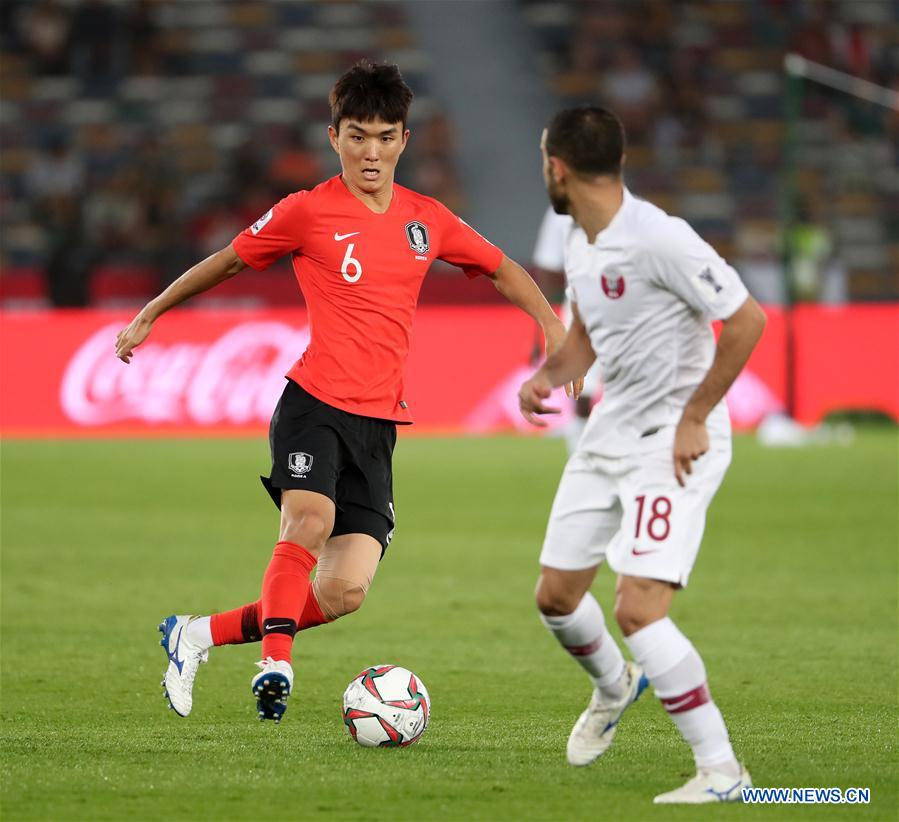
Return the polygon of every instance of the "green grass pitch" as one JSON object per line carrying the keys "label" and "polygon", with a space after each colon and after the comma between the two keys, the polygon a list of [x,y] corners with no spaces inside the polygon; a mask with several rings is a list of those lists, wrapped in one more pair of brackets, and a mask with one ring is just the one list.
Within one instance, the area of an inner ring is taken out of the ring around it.
{"label": "green grass pitch", "polygon": [[[531,600],[544,524],[564,458],[561,442],[507,437],[480,439],[400,439],[396,461],[397,535],[361,612],[297,637],[295,694],[282,726],[257,723],[249,687],[259,646],[216,649],[198,677],[192,716],[182,720],[166,709],[159,683],[165,665],[155,625],[170,612],[223,610],[254,599],[275,538],[276,515],[256,476],[268,466],[265,441],[7,442],[2,445],[2,815],[4,819],[408,819],[425,820],[897,819],[897,434],[890,428],[863,431],[852,446],[771,451],[738,437],[733,466],[715,503],[690,589],[676,597],[673,617],[703,653],[714,694],[758,786],[870,786],[873,801],[867,806],[752,806],[656,808],[652,795],[677,786],[693,772],[690,753],[650,691],[626,716],[610,754],[590,768],[573,770],[563,761],[566,735],[589,696],[589,683],[542,629]],[[361,749],[351,741],[340,720],[341,691],[360,668],[381,661],[403,664],[423,677],[433,700],[432,724],[419,745],[399,750]],[[612,575],[604,569],[595,590],[611,621]]]}

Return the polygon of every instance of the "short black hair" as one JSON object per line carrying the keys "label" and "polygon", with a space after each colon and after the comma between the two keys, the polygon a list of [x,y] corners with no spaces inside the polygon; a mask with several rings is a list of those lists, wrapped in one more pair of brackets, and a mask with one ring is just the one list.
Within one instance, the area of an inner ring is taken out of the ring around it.
{"label": "short black hair", "polygon": [[547,154],[561,159],[576,173],[593,176],[602,175],[618,176],[621,172],[626,139],[622,123],[614,113],[599,106],[584,105],[559,111],[551,120],[547,128],[546,145]]}
{"label": "short black hair", "polygon": [[330,92],[329,99],[332,126],[337,130],[341,121],[348,117],[364,123],[379,119],[387,123],[402,122],[404,129],[413,93],[403,79],[398,67],[393,64],[382,64],[362,61],[351,68],[339,78]]}

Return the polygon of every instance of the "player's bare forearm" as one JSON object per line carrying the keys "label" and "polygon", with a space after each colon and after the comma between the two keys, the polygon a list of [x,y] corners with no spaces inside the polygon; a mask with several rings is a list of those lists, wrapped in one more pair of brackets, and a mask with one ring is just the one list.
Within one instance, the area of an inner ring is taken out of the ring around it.
{"label": "player's bare forearm", "polygon": [[[550,354],[561,347],[566,336],[566,328],[529,274],[518,264],[504,256],[502,262],[492,278],[497,289],[504,297],[530,315],[541,327],[545,340],[547,353]],[[583,371],[565,383],[568,396],[578,397],[583,387]]]}
{"label": "player's bare forearm", "polygon": [[510,302],[520,308],[534,318],[543,331],[549,348],[551,340],[559,345],[565,333],[564,325],[555,313],[537,285],[524,268],[509,258],[504,256],[499,267],[492,277],[495,287]]}
{"label": "player's bare forearm", "polygon": [[582,377],[596,358],[589,337],[577,311],[576,305],[572,303],[573,321],[560,347],[550,353],[544,365],[528,380],[522,385],[519,394],[519,405],[522,414],[527,421],[538,427],[545,427],[546,423],[541,419],[542,415],[559,413],[559,409],[545,404],[554,387],[575,383],[575,397],[579,394],[583,384]]}
{"label": "player's bare forearm", "polygon": [[146,339],[156,319],[169,310],[193,296],[208,290],[241,271],[246,265],[238,256],[231,245],[211,255],[185,272],[159,295],[145,305],[126,328],[119,332],[116,342],[116,356],[127,364],[133,355],[133,350]]}
{"label": "player's bare forearm", "polygon": [[596,357],[588,334],[575,305],[572,305],[573,318],[572,323],[561,346],[550,354],[540,370],[554,388],[582,377],[594,362]]}
{"label": "player's bare forearm", "polygon": [[210,289],[243,270],[247,265],[238,257],[231,244],[193,266],[167,287],[164,291],[145,306],[141,313],[152,322],[167,311],[190,298]]}
{"label": "player's bare forearm", "polygon": [[754,298],[748,297],[741,307],[729,318],[723,322],[713,362],[706,376],[697,388],[684,409],[683,418],[697,422],[704,422],[710,412],[723,398],[744,366],[758,341],[766,324],[766,316]]}

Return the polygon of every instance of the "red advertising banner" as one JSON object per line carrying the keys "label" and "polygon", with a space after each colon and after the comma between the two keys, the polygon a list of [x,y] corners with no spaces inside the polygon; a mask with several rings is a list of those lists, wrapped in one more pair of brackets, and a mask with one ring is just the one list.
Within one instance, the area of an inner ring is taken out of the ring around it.
{"label": "red advertising banner", "polygon": [[[129,312],[89,311],[0,312],[0,434],[7,437],[46,436],[136,436],[258,435],[265,431],[288,369],[309,342],[307,315],[302,309],[254,311],[178,310],[160,320],[129,366],[113,357],[115,334],[130,318]],[[533,324],[519,311],[507,305],[422,306],[417,315],[405,390],[419,433],[531,430],[517,412],[517,389],[533,369],[528,360],[534,337]],[[805,306],[794,313],[797,415],[801,422],[814,423],[832,409],[874,408],[899,418],[897,389],[899,306],[855,306],[838,311]],[[767,330],[748,366],[727,397],[735,428],[752,427],[769,413],[783,408],[787,386],[785,317],[782,309],[770,308]],[[552,425],[564,425],[572,407],[561,395],[556,403],[567,410]]]}
{"label": "red advertising banner", "polygon": [[851,409],[877,411],[899,420],[899,304],[872,304],[835,307],[801,305],[793,310],[795,405],[795,417],[802,422],[817,422],[830,412]]}

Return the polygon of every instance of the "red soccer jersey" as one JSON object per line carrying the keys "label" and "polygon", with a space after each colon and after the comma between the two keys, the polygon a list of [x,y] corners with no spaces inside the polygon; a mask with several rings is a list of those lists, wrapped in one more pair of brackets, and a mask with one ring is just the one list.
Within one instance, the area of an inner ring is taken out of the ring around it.
{"label": "red soccer jersey", "polygon": [[243,262],[260,271],[290,252],[294,271],[309,311],[311,342],[287,375],[311,394],[332,406],[352,413],[404,423],[413,422],[403,396],[403,372],[410,346],[413,317],[422,281],[433,260],[438,258],[462,268],[469,277],[496,272],[503,258],[502,252],[435,200],[395,184],[389,209],[383,214],[374,213],[348,190],[338,175],[310,190],[290,194],[234,239],[232,246]]}

